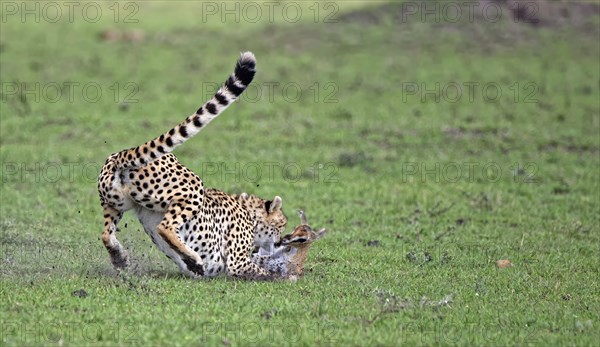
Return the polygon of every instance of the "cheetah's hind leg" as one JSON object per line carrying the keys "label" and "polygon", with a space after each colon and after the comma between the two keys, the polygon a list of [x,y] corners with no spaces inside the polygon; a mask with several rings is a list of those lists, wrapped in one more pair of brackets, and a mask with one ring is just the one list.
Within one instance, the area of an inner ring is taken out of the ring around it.
{"label": "cheetah's hind leg", "polygon": [[129,258],[126,251],[117,239],[115,235],[117,230],[117,225],[124,213],[118,211],[112,207],[105,205],[103,206],[104,212],[104,230],[102,234],[102,240],[110,256],[112,265],[119,270],[129,266]]}
{"label": "cheetah's hind leg", "polygon": [[187,221],[191,220],[196,212],[197,213],[198,207],[194,205],[192,200],[184,201],[186,197],[184,196],[181,201],[171,203],[168,208],[168,211],[163,219],[157,227],[157,231],[162,240],[166,243],[170,250],[165,252],[167,256],[177,263],[182,271],[191,277],[196,278],[204,276],[204,269],[203,262],[199,255],[191,249],[179,238],[178,234],[179,228],[183,228]]}

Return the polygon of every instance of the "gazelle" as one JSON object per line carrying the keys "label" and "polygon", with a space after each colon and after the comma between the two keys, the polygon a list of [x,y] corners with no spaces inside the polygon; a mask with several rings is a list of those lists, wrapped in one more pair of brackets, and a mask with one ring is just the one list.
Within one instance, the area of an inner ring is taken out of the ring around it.
{"label": "gazelle", "polygon": [[253,257],[254,262],[269,272],[276,278],[277,277],[294,281],[303,275],[304,264],[308,255],[309,249],[313,242],[322,237],[327,230],[323,228],[315,231],[309,225],[305,214],[302,210],[298,210],[301,221],[301,225],[297,226],[292,233],[282,237],[280,242],[276,244],[273,252],[268,253],[261,248]]}

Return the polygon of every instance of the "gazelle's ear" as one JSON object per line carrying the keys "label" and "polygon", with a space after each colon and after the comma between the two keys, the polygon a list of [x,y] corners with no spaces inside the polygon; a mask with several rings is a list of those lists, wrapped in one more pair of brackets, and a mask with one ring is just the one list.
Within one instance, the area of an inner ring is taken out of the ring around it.
{"label": "gazelle's ear", "polygon": [[282,207],[282,201],[281,197],[277,196],[275,196],[275,198],[271,201],[267,201],[265,205],[266,208],[268,213],[270,214],[275,212],[281,209]]}
{"label": "gazelle's ear", "polygon": [[315,240],[319,239],[320,238],[326,233],[326,229],[324,228],[321,229],[315,232]]}

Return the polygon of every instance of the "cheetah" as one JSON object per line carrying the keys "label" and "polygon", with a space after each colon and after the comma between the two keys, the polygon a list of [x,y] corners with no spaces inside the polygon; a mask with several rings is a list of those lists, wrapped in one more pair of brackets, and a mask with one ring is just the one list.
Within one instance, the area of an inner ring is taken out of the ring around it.
{"label": "cheetah", "polygon": [[256,60],[252,52],[244,52],[239,58],[232,74],[211,99],[207,101],[193,114],[167,132],[139,146],[121,151],[110,155],[101,170],[98,180],[98,189],[104,216],[104,228],[101,238],[116,269],[126,268],[129,264],[128,253],[116,238],[117,225],[126,211],[133,210],[146,232],[157,247],[179,266],[181,273],[194,278],[213,277],[221,273],[237,278],[250,279],[269,279],[269,272],[252,261],[251,252],[254,246],[267,249],[280,239],[280,235],[288,221],[282,210],[282,198],[276,195],[272,200],[265,200],[249,194],[231,195],[215,189],[205,189],[201,178],[178,161],[172,151],[198,133],[238,98],[251,82],[255,74]]}
{"label": "cheetah", "polygon": [[304,264],[308,255],[308,251],[313,242],[321,238],[327,230],[323,228],[316,231],[309,226],[305,213],[301,210],[297,210],[301,220],[301,224],[295,228],[291,234],[286,235],[277,243],[272,251],[267,253],[261,248],[253,256],[253,261],[269,271],[273,277],[286,279],[292,281],[296,280],[303,275],[304,269]]}

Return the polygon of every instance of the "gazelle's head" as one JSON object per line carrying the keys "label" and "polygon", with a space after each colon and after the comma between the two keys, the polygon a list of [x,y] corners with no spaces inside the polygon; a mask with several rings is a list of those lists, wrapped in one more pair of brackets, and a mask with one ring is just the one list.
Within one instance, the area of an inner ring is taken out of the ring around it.
{"label": "gazelle's head", "polygon": [[301,220],[301,225],[297,226],[292,233],[284,236],[281,239],[280,243],[282,246],[301,247],[309,246],[308,245],[322,237],[325,233],[326,229],[322,228],[317,231],[313,230],[309,225],[305,214],[302,210],[298,210],[299,215]]}
{"label": "gazelle's head", "polygon": [[270,259],[266,263],[267,269],[281,277],[294,282],[298,277],[303,275],[304,264],[307,258],[310,247],[312,243],[322,237],[325,233],[326,229],[320,229],[316,232],[309,226],[305,215],[303,211],[298,210],[301,221],[300,225],[296,227],[292,233],[282,237],[279,242],[275,244],[276,247],[272,253],[262,255],[270,255]]}

